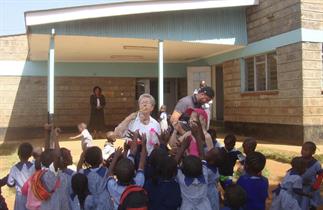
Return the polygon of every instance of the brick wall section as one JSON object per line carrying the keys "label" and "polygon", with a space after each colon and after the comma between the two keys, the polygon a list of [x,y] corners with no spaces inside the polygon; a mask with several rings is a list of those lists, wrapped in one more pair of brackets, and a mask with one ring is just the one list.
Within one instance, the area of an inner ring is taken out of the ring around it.
{"label": "brick wall section", "polygon": [[301,0],[301,15],[302,27],[305,28],[310,29],[323,30],[323,1],[321,0]]}
{"label": "brick wall section", "polygon": [[323,71],[322,62],[322,54],[321,56],[322,48],[322,43],[302,43],[303,55],[303,82],[304,96],[303,100],[304,112],[304,125],[323,125],[323,95],[321,94],[322,86],[322,69]]}
{"label": "brick wall section", "polygon": [[[105,111],[106,124],[111,126],[120,122],[123,118],[136,109],[135,92],[135,78],[98,78],[68,77],[55,77],[55,121],[58,126],[67,127],[72,127],[81,122],[88,122],[90,113],[89,98],[95,85],[99,85],[103,89],[103,93],[106,97],[107,105]],[[0,128],[14,127],[26,127],[30,128],[37,127],[41,127],[47,120],[47,77],[0,77]]]}
{"label": "brick wall section", "polygon": [[224,81],[224,120],[232,122],[268,123],[273,124],[277,124],[302,125],[302,84],[301,71],[302,47],[301,43],[285,46],[277,49],[278,81],[279,94],[271,95],[247,95],[241,94],[240,60],[236,60],[225,62],[223,65]]}
{"label": "brick wall section", "polygon": [[4,37],[0,37],[0,60],[24,60],[27,58],[28,50],[28,44],[26,35],[21,35],[17,36],[12,36]]}
{"label": "brick wall section", "polygon": [[260,0],[258,5],[247,8],[246,12],[247,18],[247,22],[248,42],[250,43],[283,33],[294,30],[301,27],[301,16],[300,12],[301,8],[300,4],[300,0]]}

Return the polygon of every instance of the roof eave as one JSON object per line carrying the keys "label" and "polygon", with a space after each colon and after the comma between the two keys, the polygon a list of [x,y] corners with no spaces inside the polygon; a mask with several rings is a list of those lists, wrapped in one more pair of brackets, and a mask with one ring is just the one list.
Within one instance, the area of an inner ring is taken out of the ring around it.
{"label": "roof eave", "polygon": [[182,0],[180,1],[142,1],[128,2],[109,4],[96,5],[77,7],[63,8],[59,9],[35,11],[25,12],[25,21],[26,27],[30,26],[54,23],[72,21],[87,19],[99,18],[108,17],[141,14],[148,13],[165,12],[187,10],[207,9],[214,8],[236,7],[241,6],[250,6],[259,4],[259,0]]}

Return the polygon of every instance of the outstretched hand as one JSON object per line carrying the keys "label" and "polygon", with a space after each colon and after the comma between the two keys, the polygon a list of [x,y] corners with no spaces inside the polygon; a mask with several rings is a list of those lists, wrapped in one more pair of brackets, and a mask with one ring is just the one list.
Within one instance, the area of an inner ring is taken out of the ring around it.
{"label": "outstretched hand", "polygon": [[160,144],[167,145],[170,139],[171,134],[170,129],[168,129],[163,131],[162,131],[160,135],[158,134],[157,134],[159,141]]}
{"label": "outstretched hand", "polygon": [[123,151],[122,147],[118,147],[115,152],[114,154],[114,158],[118,159],[123,155]]}

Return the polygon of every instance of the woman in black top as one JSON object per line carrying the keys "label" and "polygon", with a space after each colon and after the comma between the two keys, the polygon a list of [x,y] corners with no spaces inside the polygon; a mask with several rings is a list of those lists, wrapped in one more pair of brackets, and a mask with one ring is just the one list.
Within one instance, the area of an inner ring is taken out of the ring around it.
{"label": "woman in black top", "polygon": [[104,117],[104,108],[106,104],[105,99],[105,98],[102,94],[102,89],[98,86],[97,86],[93,88],[93,93],[90,98],[91,112],[89,125],[88,127],[91,133],[92,132],[93,133],[93,137],[95,136],[97,132],[104,132],[106,131],[106,127]]}

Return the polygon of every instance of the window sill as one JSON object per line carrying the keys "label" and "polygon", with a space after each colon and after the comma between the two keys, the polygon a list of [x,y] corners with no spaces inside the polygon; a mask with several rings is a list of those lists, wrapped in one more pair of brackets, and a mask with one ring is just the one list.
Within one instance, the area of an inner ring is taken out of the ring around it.
{"label": "window sill", "polygon": [[268,91],[257,91],[243,92],[242,91],[241,96],[255,96],[270,95],[278,95],[279,93],[279,91],[277,90],[270,90]]}

